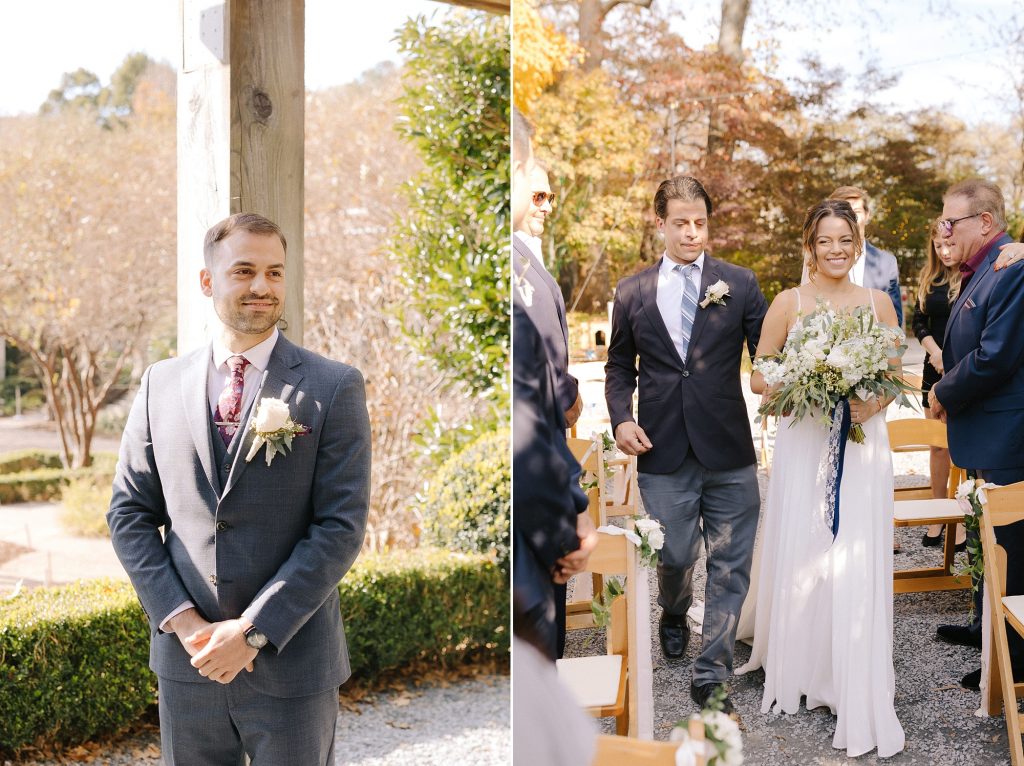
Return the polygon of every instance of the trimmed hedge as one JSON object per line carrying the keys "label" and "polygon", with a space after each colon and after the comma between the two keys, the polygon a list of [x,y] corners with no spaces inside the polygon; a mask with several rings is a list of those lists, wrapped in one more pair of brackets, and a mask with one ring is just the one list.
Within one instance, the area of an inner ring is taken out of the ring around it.
{"label": "trimmed hedge", "polygon": [[[69,745],[129,726],[155,700],[156,678],[148,668],[149,627],[131,587],[127,582],[100,580],[26,592],[11,600],[0,602],[0,753],[10,753],[33,743]],[[449,666],[472,659],[508,656],[509,588],[507,578],[490,558],[426,550],[362,556],[338,587],[354,677],[369,678],[417,661]]]}
{"label": "trimmed hedge", "polygon": [[465,553],[494,553],[500,566],[507,572],[510,546],[511,461],[510,456],[510,430],[503,428],[483,435],[446,461],[431,480],[423,506],[423,528],[427,542],[442,548]]}
{"label": "trimmed hedge", "polygon": [[33,449],[24,449],[16,451],[6,452],[0,455],[0,475],[30,471],[42,468],[62,468],[62,461],[59,453],[55,450]]}
{"label": "trimmed hedge", "polygon": [[[88,477],[107,477],[111,482],[118,456],[112,453],[96,453],[93,457],[93,465],[85,468],[66,470],[62,468],[59,455],[56,459],[56,467],[37,467],[32,469],[6,473],[0,469],[0,504],[24,502],[40,502],[49,500],[60,499],[62,491],[68,482],[74,479]],[[46,457],[44,451],[32,451],[32,454],[12,453],[4,456],[4,463],[0,463],[0,468],[7,463],[14,466],[24,462],[31,466],[35,460],[42,466],[49,466],[48,462],[41,459]]]}

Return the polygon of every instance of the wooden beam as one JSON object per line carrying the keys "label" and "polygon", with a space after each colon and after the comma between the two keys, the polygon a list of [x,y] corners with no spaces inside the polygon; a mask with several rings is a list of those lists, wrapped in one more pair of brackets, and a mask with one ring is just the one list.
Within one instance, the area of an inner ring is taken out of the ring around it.
{"label": "wooden beam", "polygon": [[288,241],[286,318],[289,339],[302,343],[303,286],[304,16],[304,0],[228,0],[211,4],[210,0],[180,0],[182,52],[178,89],[178,350],[181,354],[206,342],[213,326],[212,304],[198,292],[198,275],[202,265],[202,242],[207,228],[228,215],[242,211],[261,213],[281,226]]}
{"label": "wooden beam", "polygon": [[510,0],[436,0],[439,2],[496,13],[510,14]]}

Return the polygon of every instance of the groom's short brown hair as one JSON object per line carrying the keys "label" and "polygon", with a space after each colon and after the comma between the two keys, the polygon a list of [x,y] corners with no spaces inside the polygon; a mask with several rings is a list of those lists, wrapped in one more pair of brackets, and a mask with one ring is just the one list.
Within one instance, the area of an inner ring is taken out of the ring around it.
{"label": "groom's short brown hair", "polygon": [[667,214],[667,207],[669,200],[678,199],[690,202],[701,200],[705,203],[708,216],[712,215],[712,202],[707,192],[699,180],[690,176],[677,176],[660,183],[654,198],[654,210],[657,217],[664,220]]}
{"label": "groom's short brown hair", "polygon": [[233,233],[239,230],[258,235],[276,235],[281,242],[283,248],[287,253],[287,244],[285,236],[279,226],[265,217],[255,213],[237,213],[217,223],[208,230],[204,240],[204,259],[206,267],[210,267],[215,250],[218,243]]}

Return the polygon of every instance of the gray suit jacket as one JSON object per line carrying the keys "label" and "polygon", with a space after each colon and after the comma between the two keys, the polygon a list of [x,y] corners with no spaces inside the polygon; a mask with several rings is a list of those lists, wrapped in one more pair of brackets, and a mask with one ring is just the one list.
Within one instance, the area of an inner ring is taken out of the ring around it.
{"label": "gray suit jacket", "polygon": [[904,319],[899,277],[898,263],[896,257],[888,251],[876,247],[869,242],[865,242],[864,256],[865,260],[864,287],[877,289],[887,293],[895,308],[899,327],[902,328]]}
{"label": "gray suit jacket", "polygon": [[183,602],[192,601],[208,621],[247,616],[272,644],[259,652],[253,672],[236,677],[261,692],[282,697],[304,696],[339,686],[351,673],[340,615],[337,585],[354,561],[363,543],[368,506],[370,439],[363,380],[359,370],[304,350],[279,336],[255,401],[272,396],[288,403],[293,421],[311,428],[310,434],[295,436],[290,453],[277,455],[268,468],[262,448],[249,464],[244,460],[254,435],[247,429],[221,488],[211,437],[207,381],[210,347],[154,364],[146,372],[123,434],[108,519],[113,544],[151,621],[150,666],[158,676],[180,681],[207,682],[189,664],[189,656],[175,635],[158,631],[158,623]]}

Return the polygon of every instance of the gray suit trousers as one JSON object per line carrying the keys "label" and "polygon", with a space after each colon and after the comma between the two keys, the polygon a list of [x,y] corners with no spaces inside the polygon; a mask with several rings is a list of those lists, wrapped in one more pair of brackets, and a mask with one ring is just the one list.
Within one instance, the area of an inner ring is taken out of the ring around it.
{"label": "gray suit trousers", "polygon": [[737,469],[711,470],[703,467],[691,450],[677,471],[666,474],[639,473],[637,480],[646,512],[664,526],[665,543],[658,557],[659,606],[669,615],[685,615],[692,601],[692,574],[700,553],[701,535],[708,553],[702,646],[693,668],[693,683],[700,685],[713,682],[724,683],[732,673],[735,636],[739,614],[749,587],[752,558],[760,506],[760,499],[755,464]]}
{"label": "gray suit trousers", "polygon": [[241,677],[226,685],[212,682],[183,682],[159,678],[159,705],[162,758],[166,766],[244,766],[246,754],[253,766],[334,766],[334,736],[339,709],[338,688],[298,698],[281,698],[259,693]]}

